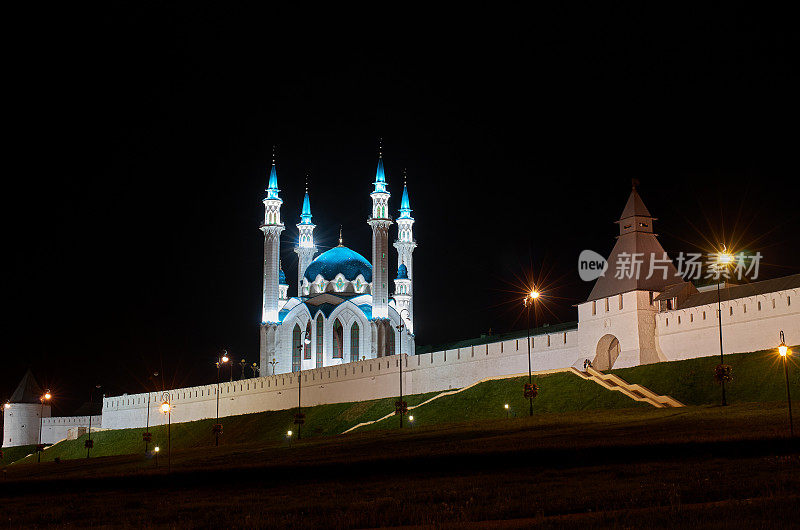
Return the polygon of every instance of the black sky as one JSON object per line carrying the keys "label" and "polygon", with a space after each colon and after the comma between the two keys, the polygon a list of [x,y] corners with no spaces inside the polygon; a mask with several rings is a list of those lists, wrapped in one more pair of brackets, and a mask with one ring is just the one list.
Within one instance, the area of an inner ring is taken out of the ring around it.
{"label": "black sky", "polygon": [[797,38],[786,14],[730,8],[701,12],[571,9],[556,13],[477,12],[440,15],[415,11],[383,15],[338,11],[312,23],[305,16],[193,2],[189,4],[106,4],[99,12],[51,14],[34,24],[14,52],[6,82],[14,95],[7,103],[15,138],[9,144],[8,192],[5,203],[7,328],[0,397],[10,394],[27,366],[60,397],[61,412],[69,412],[96,381],[110,394],[143,391],[147,374],[160,369],[168,385],[210,382],[215,352],[225,346],[238,357],[256,361],[261,288],[263,195],[273,143],[278,145],[278,174],[286,226],[281,255],[294,294],[297,256],[292,252],[305,174],[310,171],[312,207],[320,249],[335,245],[341,223],[346,246],[370,256],[369,195],[375,171],[377,137],[382,137],[393,208],[399,207],[403,168],[407,168],[416,225],[415,277],[417,344],[430,344],[521,328],[514,292],[532,269],[549,287],[548,322],[575,320],[574,304],[584,301],[591,287],[577,278],[577,254],[586,247],[608,254],[633,176],[641,181],[640,193],[658,221],[656,228],[668,252],[708,250],[711,242],[733,242],[764,255],[763,279],[800,271],[795,181],[798,173]]}

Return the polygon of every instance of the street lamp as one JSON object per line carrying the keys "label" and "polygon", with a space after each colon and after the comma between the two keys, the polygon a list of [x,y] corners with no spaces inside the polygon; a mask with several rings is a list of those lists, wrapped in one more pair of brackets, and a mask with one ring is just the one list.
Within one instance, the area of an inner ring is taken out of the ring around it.
{"label": "street lamp", "polygon": [[260,369],[257,363],[253,362],[255,363],[252,363],[251,368],[253,372],[253,376],[254,378],[258,377],[259,374],[260,376]]}
{"label": "street lamp", "polygon": [[[305,422],[305,416],[302,412],[301,398],[302,376],[302,350],[304,346],[307,346],[311,343],[310,332],[307,328],[304,334],[303,344],[297,345],[300,362],[297,373],[298,379],[298,411],[293,422],[297,425],[298,432],[297,440],[301,440],[301,427]],[[274,364],[273,369],[274,371]]]}
{"label": "street lamp", "polygon": [[222,431],[222,426],[219,421],[219,407],[220,385],[220,371],[221,365],[228,362],[227,350],[223,350],[222,353],[215,364],[217,368],[216,395],[216,421],[212,430],[215,436],[215,446],[219,446],[219,437]]}
{"label": "street lamp", "polygon": [[272,359],[272,360],[267,363],[267,364],[271,365],[272,369],[272,374],[273,376],[276,375],[275,372],[275,365],[279,363],[280,362],[276,359]]}
{"label": "street lamp", "polygon": [[720,356],[720,364],[716,370],[716,377],[721,382],[722,390],[722,406],[727,406],[725,381],[730,378],[730,369],[724,365],[723,346],[721,307],[721,297],[720,280],[722,275],[720,271],[725,270],[734,260],[734,256],[728,252],[724,246],[723,249],[717,256],[716,264],[718,277],[717,282],[718,308],[718,324],[719,334]]}
{"label": "street lamp", "polygon": [[[146,419],[146,429],[142,436],[145,443],[145,454],[147,454],[148,450],[149,443],[152,439],[152,435],[149,431],[149,422],[151,403],[151,398],[152,392],[148,387],[148,397]],[[153,381],[157,388],[157,383],[154,379],[159,376],[159,372],[155,372],[148,378]]]}
{"label": "street lamp", "polygon": [[245,379],[246,375],[245,369],[246,365],[246,361],[243,357],[240,362],[241,368],[241,379]]}
{"label": "street lamp", "polygon": [[403,401],[403,365],[402,350],[403,340],[402,333],[405,328],[405,324],[403,318],[403,312],[409,313],[406,309],[400,311],[401,322],[395,327],[397,328],[400,340],[400,353],[398,362],[399,366],[399,393],[400,397],[398,402],[396,404],[396,414],[398,414],[400,418],[400,428],[403,428],[403,416],[407,411],[407,405],[405,401]]}
{"label": "street lamp", "polygon": [[535,394],[533,387],[532,378],[531,353],[531,320],[530,318],[531,308],[534,308],[534,326],[535,324],[536,315],[535,304],[540,296],[540,292],[533,287],[530,292],[525,296],[524,305],[527,310],[527,344],[528,354],[529,376],[529,380],[527,385],[525,385],[524,396],[529,399],[530,406],[528,415],[533,416],[533,398]]}
{"label": "street lamp", "polygon": [[45,447],[42,443],[43,419],[43,410],[45,402],[49,403],[52,397],[50,390],[46,390],[44,394],[40,398],[40,421],[39,438],[37,446],[37,463],[40,462],[41,453]]}
{"label": "street lamp", "polygon": [[168,392],[164,392],[162,397],[163,401],[160,407],[161,412],[167,416],[168,420],[168,472],[171,472],[171,401],[170,396]]}
{"label": "street lamp", "polygon": [[509,404],[507,403],[503,405],[506,413],[506,418],[509,419]]}
{"label": "street lamp", "polygon": [[88,432],[88,438],[85,442],[85,447],[87,450],[87,460],[90,456],[90,451],[93,446],[93,442],[91,438],[92,421],[93,407],[93,395],[95,389],[100,389],[102,385],[95,385],[95,387],[90,390],[90,399]]}
{"label": "street lamp", "polygon": [[791,403],[790,390],[788,372],[788,356],[790,356],[792,352],[785,343],[785,338],[784,333],[781,329],[780,334],[781,343],[778,347],[779,354],[782,358],[784,369],[787,393],[787,401],[789,414],[790,432],[790,437],[793,437],[793,423]]}

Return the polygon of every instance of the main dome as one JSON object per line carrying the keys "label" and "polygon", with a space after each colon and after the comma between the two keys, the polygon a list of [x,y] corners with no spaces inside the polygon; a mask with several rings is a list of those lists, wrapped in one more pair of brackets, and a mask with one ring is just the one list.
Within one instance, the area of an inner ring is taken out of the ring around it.
{"label": "main dome", "polygon": [[354,281],[360,273],[364,279],[368,283],[372,281],[372,267],[368,260],[358,253],[344,246],[338,246],[327,251],[321,254],[309,264],[303,276],[310,282],[314,282],[317,276],[320,275],[327,281],[332,281],[340,272],[347,281]]}

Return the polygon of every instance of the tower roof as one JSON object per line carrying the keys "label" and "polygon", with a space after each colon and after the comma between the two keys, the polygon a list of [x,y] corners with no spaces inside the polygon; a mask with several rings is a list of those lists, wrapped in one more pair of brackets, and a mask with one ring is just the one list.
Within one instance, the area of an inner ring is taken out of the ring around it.
{"label": "tower roof", "polygon": [[405,264],[401,263],[398,268],[397,275],[397,279],[399,280],[408,279],[408,273],[407,268]]}
{"label": "tower roof", "polygon": [[411,218],[411,213],[410,202],[409,200],[407,186],[404,184],[403,192],[401,201],[400,214],[401,212],[400,219],[407,218]]}
{"label": "tower roof", "polygon": [[635,290],[662,292],[667,286],[683,282],[682,278],[661,245],[652,229],[653,219],[634,186],[618,223],[620,227],[620,234],[608,258],[608,267],[604,275],[597,279],[587,301],[596,300]]}
{"label": "tower roof", "polygon": [[636,216],[645,217],[652,217],[649,211],[644,204],[635,186],[633,188],[623,211],[620,217],[620,221],[624,220],[624,219]]}
{"label": "tower roof", "polygon": [[379,157],[376,173],[376,179],[374,183],[374,193],[387,193],[384,166],[382,157],[382,153]]}
{"label": "tower roof", "polygon": [[9,399],[9,402],[14,403],[40,403],[40,399],[43,394],[43,391],[36,381],[31,371],[27,370],[24,376],[16,389]]}
{"label": "tower roof", "polygon": [[279,191],[277,181],[277,176],[275,163],[274,160],[271,169],[269,178],[269,182],[267,190],[267,199],[279,199],[278,193]]}
{"label": "tower roof", "polygon": [[306,190],[304,198],[302,207],[301,220],[301,224],[307,225],[308,224],[313,224],[311,220],[312,218],[309,195],[308,191]]}

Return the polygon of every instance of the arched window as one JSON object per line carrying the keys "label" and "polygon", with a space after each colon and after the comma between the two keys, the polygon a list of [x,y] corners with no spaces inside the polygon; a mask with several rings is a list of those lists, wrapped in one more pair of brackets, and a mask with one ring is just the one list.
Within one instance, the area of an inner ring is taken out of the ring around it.
{"label": "arched window", "polygon": [[340,321],[336,319],[333,326],[333,358],[343,359],[343,329]]}
{"label": "arched window", "polygon": [[323,366],[323,355],[324,333],[324,320],[321,312],[317,319],[316,340],[316,367],[319,368]]}
{"label": "arched window", "polygon": [[387,334],[386,338],[387,344],[387,348],[386,355],[395,355],[395,332],[391,322],[387,322]]}
{"label": "arched window", "polygon": [[298,323],[296,324],[293,330],[292,341],[292,372],[296,372],[300,370],[300,350],[302,338],[301,337],[301,330]]}
{"label": "arched window", "polygon": [[354,362],[359,360],[359,327],[357,323],[358,322],[354,322],[351,328],[350,337],[351,338],[350,345],[350,362]]}
{"label": "arched window", "polygon": [[[309,360],[311,359],[311,344],[304,344],[304,359]],[[309,319],[306,328],[306,335],[302,338],[308,337],[310,341],[311,333],[311,323]]]}

